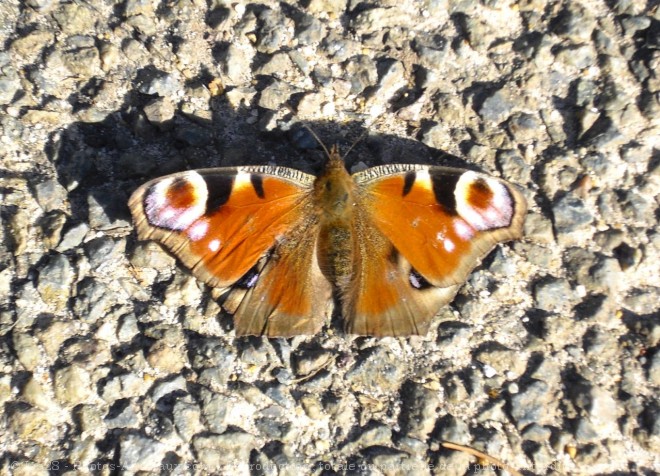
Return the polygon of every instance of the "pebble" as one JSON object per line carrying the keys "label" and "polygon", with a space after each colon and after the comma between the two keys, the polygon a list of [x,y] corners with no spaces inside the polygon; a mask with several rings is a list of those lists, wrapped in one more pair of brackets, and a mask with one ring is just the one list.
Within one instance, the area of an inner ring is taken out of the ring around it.
{"label": "pebble", "polygon": [[580,70],[585,70],[595,65],[596,63],[597,54],[594,48],[590,45],[583,45],[575,46],[571,45],[561,49],[555,55],[556,60],[567,66]]}
{"label": "pebble", "polygon": [[287,83],[276,80],[262,90],[258,101],[258,105],[263,108],[276,110],[280,105],[286,101],[294,91]]}
{"label": "pebble", "polygon": [[53,17],[58,24],[62,32],[67,35],[74,35],[85,34],[93,31],[94,25],[97,20],[94,10],[85,4],[71,3],[73,4],[60,4],[59,8],[52,14]]}
{"label": "pebble", "polygon": [[150,365],[155,369],[165,374],[178,373],[187,365],[186,355],[183,347],[179,345],[172,345],[162,341],[158,341],[149,348],[146,358]]}
{"label": "pebble", "polygon": [[229,397],[221,394],[213,394],[208,391],[203,391],[200,396],[201,409],[205,424],[209,431],[220,434],[224,432],[227,428],[227,422],[226,420],[230,405]]}
{"label": "pebble", "polygon": [[151,241],[144,241],[137,244],[133,250],[130,259],[132,265],[137,268],[141,268],[150,267],[161,271],[170,269],[175,265],[176,260],[172,255],[168,253],[159,245]]}
{"label": "pebble", "polygon": [[568,281],[564,279],[550,278],[537,283],[534,288],[534,297],[537,308],[546,311],[551,312],[564,309],[575,301],[575,294]]}
{"label": "pebble", "polygon": [[94,46],[82,47],[70,41],[71,45],[71,49],[63,53],[61,57],[62,64],[73,74],[80,79],[88,79],[100,73],[101,67],[100,55],[98,49]]}
{"label": "pebble", "polygon": [[368,99],[366,105],[367,109],[374,108],[376,112],[387,102],[391,101],[397,92],[407,85],[404,75],[405,70],[402,63],[394,61],[380,63],[378,66],[383,72],[378,83],[374,88],[373,92]]}
{"label": "pebble", "polygon": [[39,273],[39,278],[37,288],[43,300],[48,304],[52,311],[57,313],[65,310],[71,295],[71,287],[75,278],[75,270],[71,265],[67,257],[61,254],[53,254]]}
{"label": "pebble", "polygon": [[250,452],[257,446],[257,441],[255,437],[247,433],[238,431],[229,431],[222,434],[203,436],[197,436],[193,439],[192,444],[201,463],[208,467],[217,468],[227,464],[239,464],[244,465],[249,463]]}
{"label": "pebble", "polygon": [[475,357],[477,361],[492,368],[498,375],[506,375],[508,379],[516,379],[522,375],[526,368],[527,361],[528,357],[525,352],[516,351],[495,345],[480,351]]}
{"label": "pebble", "polygon": [[204,426],[202,422],[202,415],[199,406],[193,403],[178,400],[174,405],[172,412],[174,423],[179,434],[186,440],[191,440],[195,435],[204,431]]}
{"label": "pebble", "polygon": [[553,206],[554,224],[558,235],[563,236],[567,236],[580,231],[588,229],[593,221],[593,216],[586,206],[583,200],[571,193],[569,193],[556,201]]}
{"label": "pebble", "polygon": [[35,333],[48,356],[52,359],[56,359],[59,353],[64,347],[64,343],[69,339],[75,337],[78,330],[77,326],[75,322],[67,319],[68,320],[55,320],[45,325]]}
{"label": "pebble", "polygon": [[537,243],[544,244],[549,244],[554,242],[554,235],[552,221],[540,214],[532,212],[530,212],[526,217],[524,225],[524,234],[529,239]]}
{"label": "pebble", "polygon": [[135,404],[129,400],[120,400],[110,408],[107,416],[104,419],[104,423],[109,429],[128,428],[139,428],[141,421],[139,410]]}
{"label": "pebble", "polygon": [[578,376],[574,379],[577,383],[569,391],[569,396],[577,407],[583,412],[584,417],[579,420],[576,432],[576,437],[579,442],[587,442],[606,437],[605,435],[611,435],[616,429],[619,412],[618,406],[609,391],[601,387],[597,387],[590,384],[582,376]]}
{"label": "pebble", "polygon": [[148,381],[132,373],[125,373],[123,374],[109,377],[103,384],[100,390],[101,397],[108,402],[112,402],[121,399],[141,396],[146,393],[151,384]]}
{"label": "pebble", "polygon": [[496,159],[499,168],[506,179],[522,185],[530,181],[532,169],[516,151],[505,151],[497,155]]}
{"label": "pebble", "polygon": [[164,304],[168,306],[186,305],[193,306],[197,306],[202,298],[202,291],[198,281],[191,276],[183,273],[175,273],[172,283],[168,286],[164,296]]}
{"label": "pebble", "polygon": [[162,130],[167,130],[171,127],[171,122],[174,117],[176,111],[173,102],[167,97],[162,97],[151,100],[144,108],[144,112],[148,120],[153,124],[158,126]]}
{"label": "pebble", "polygon": [[238,87],[232,89],[226,93],[226,97],[230,104],[233,108],[246,107],[252,103],[253,99],[257,94],[257,92],[254,88],[250,87]]}
{"label": "pebble", "polygon": [[182,89],[182,86],[179,79],[175,75],[154,69],[149,69],[143,71],[138,89],[141,93],[149,95],[156,95],[161,97],[170,98],[176,97],[178,92]]}
{"label": "pebble", "polygon": [[392,429],[382,424],[377,424],[366,429],[361,433],[357,440],[353,441],[343,449],[343,452],[348,455],[352,455],[357,451],[374,446],[387,446],[391,445],[392,437]]}
{"label": "pebble", "polygon": [[262,65],[255,71],[256,74],[263,75],[273,76],[277,78],[282,78],[290,75],[294,69],[294,66],[289,54],[283,52],[279,52],[274,54]]}
{"label": "pebble", "polygon": [[438,420],[438,428],[440,428],[439,439],[458,444],[466,444],[470,441],[471,437],[468,425],[465,422],[450,415],[446,415]]}
{"label": "pebble", "polygon": [[117,240],[108,236],[102,236],[85,243],[85,253],[89,260],[90,266],[94,269],[98,269],[105,265],[118,262],[123,256],[125,252],[125,248],[126,244],[124,240]]}
{"label": "pebble", "polygon": [[650,364],[648,370],[648,378],[650,382],[654,385],[659,385],[660,381],[660,353],[656,352],[651,359]]}
{"label": "pebble", "polygon": [[296,38],[299,45],[307,45],[311,46],[316,45],[321,42],[326,32],[326,28],[321,21],[311,15],[302,14],[296,21]]}
{"label": "pebble", "polygon": [[500,123],[506,120],[511,114],[514,107],[514,103],[503,90],[497,90],[488,96],[483,102],[478,112],[481,117],[486,121],[496,123]]}
{"label": "pebble", "polygon": [[53,399],[50,393],[46,391],[45,387],[33,376],[31,376],[21,390],[20,394],[22,399],[31,405],[45,411],[57,412],[58,408],[57,404]]}
{"label": "pebble", "polygon": [[55,395],[58,401],[65,405],[75,405],[88,400],[92,395],[92,383],[90,374],[84,368],[74,365],[57,370],[54,377],[54,381]]}
{"label": "pebble", "polygon": [[346,379],[347,384],[377,392],[386,392],[394,390],[400,385],[400,382],[404,375],[403,370],[395,356],[382,347],[369,350],[359,357],[358,361],[352,369],[347,372]]}
{"label": "pebble", "polygon": [[89,212],[89,224],[91,229],[105,231],[128,227],[128,218],[123,210],[120,212],[121,203],[125,200],[124,196],[106,186],[102,186],[92,192],[88,197],[87,204]]}
{"label": "pebble", "polygon": [[307,10],[311,15],[324,14],[331,17],[338,16],[346,11],[348,4],[348,0],[311,0],[308,5]]}
{"label": "pebble", "polygon": [[61,253],[70,250],[79,246],[83,241],[89,231],[89,226],[85,223],[78,223],[65,230],[56,250]]}
{"label": "pebble", "polygon": [[376,84],[378,80],[377,68],[373,59],[366,55],[358,55],[351,58],[345,63],[345,70],[349,78],[351,85],[351,94],[359,94],[367,88]]}
{"label": "pebble", "polygon": [[119,463],[123,470],[133,472],[145,471],[150,472],[157,470],[160,466],[166,454],[168,447],[164,444],[152,438],[138,434],[124,434],[119,441]]}
{"label": "pebble", "polygon": [[47,444],[49,441],[56,440],[59,435],[55,428],[49,421],[47,412],[36,408],[29,408],[22,407],[15,410],[8,418],[8,429],[15,435],[23,439],[33,441],[39,444]]}
{"label": "pebble", "polygon": [[507,126],[509,131],[518,143],[528,143],[534,141],[536,137],[536,132],[541,126],[540,119],[534,115],[526,113],[513,113],[508,121]]}
{"label": "pebble", "polygon": [[596,26],[595,20],[586,8],[579,4],[572,4],[562,9],[556,17],[552,20],[551,24],[554,32],[577,42],[586,41],[591,37],[593,30]]}
{"label": "pebble", "polygon": [[296,375],[301,376],[310,376],[328,365],[328,363],[332,362],[332,355],[328,352],[318,349],[317,349],[298,354],[294,358],[294,367]]}
{"label": "pebble", "polygon": [[293,22],[280,11],[272,9],[264,8],[258,15],[259,25],[256,32],[257,38],[256,47],[259,52],[269,54],[276,52],[284,45],[290,44],[293,31]]}
{"label": "pebble", "polygon": [[549,385],[542,381],[534,381],[524,388],[521,389],[519,393],[510,396],[511,413],[516,425],[520,430],[530,424],[541,424],[539,425],[553,424],[553,416],[557,402],[551,393]]}
{"label": "pebble", "polygon": [[37,184],[34,188],[36,199],[40,206],[46,213],[54,210],[62,210],[66,209],[67,193],[65,189],[55,180],[50,180]]}
{"label": "pebble", "polygon": [[39,224],[43,233],[44,243],[49,250],[53,248],[60,242],[62,230],[66,221],[66,215],[60,211],[54,211],[43,216]]}
{"label": "pebble", "polygon": [[402,422],[401,427],[404,433],[420,440],[425,441],[434,429],[436,423],[437,411],[441,403],[438,393],[423,387],[423,386],[410,384],[403,388],[403,398],[406,403],[401,418]]}
{"label": "pebble", "polygon": [[77,298],[73,306],[73,310],[82,321],[90,323],[95,322],[107,316],[111,306],[114,305],[112,293],[108,292],[107,287],[92,279],[87,278],[79,284],[77,292]]}
{"label": "pebble", "polygon": [[229,45],[224,53],[223,71],[227,85],[243,86],[247,86],[252,76],[250,66],[256,53],[249,46],[238,44]]}
{"label": "pebble", "polygon": [[23,93],[20,77],[14,68],[9,65],[3,65],[0,70],[0,101],[4,104],[10,104],[18,97],[20,97]]}

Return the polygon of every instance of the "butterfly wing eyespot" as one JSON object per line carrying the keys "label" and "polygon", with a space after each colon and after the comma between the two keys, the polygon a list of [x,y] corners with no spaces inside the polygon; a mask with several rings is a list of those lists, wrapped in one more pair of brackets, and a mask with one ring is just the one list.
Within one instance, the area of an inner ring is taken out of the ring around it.
{"label": "butterfly wing eyespot", "polygon": [[[264,166],[210,169],[185,172],[157,179],[142,186],[134,193],[129,202],[139,238],[155,240],[171,251],[199,279],[219,290],[235,289],[229,294],[228,305],[234,308],[237,335],[289,333],[281,323],[285,321],[290,328],[315,331],[321,326],[309,317],[319,305],[314,300],[319,290],[328,286],[321,282],[322,276],[311,262],[314,257],[290,246],[300,241],[297,235],[308,229],[314,234],[314,224],[310,222],[310,195],[314,177],[291,169]],[[286,259],[292,252],[301,259]],[[273,256],[277,256],[277,266],[272,264]],[[314,244],[306,244],[313,252]]]}

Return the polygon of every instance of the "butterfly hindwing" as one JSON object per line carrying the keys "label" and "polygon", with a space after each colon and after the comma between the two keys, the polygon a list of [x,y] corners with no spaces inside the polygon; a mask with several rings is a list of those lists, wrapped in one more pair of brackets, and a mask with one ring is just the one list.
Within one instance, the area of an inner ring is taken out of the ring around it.
{"label": "butterfly hindwing", "polygon": [[375,226],[366,210],[357,209],[360,217],[355,223],[355,234],[354,269],[353,278],[342,294],[344,326],[347,333],[363,335],[390,336],[424,335],[428,332],[429,323],[440,307],[450,301],[454,296],[458,286],[452,286],[441,288],[425,284],[421,277],[415,282],[415,272],[408,262],[387,237]]}
{"label": "butterfly hindwing", "polygon": [[331,294],[331,286],[319,268],[316,250],[318,221],[308,219],[289,231],[285,238],[281,239],[269,254],[263,258],[254,277],[247,275],[246,290],[234,289],[227,300],[234,300],[236,296],[242,295],[234,313],[234,324],[237,335],[261,335],[285,337],[317,333],[325,322],[325,309]]}

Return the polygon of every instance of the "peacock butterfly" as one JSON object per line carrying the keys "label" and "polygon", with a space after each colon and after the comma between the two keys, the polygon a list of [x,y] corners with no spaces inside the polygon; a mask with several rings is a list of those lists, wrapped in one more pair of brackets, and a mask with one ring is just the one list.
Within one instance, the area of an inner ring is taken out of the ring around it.
{"label": "peacock butterfly", "polygon": [[158,241],[173,253],[204,283],[226,292],[223,307],[234,314],[236,335],[290,336],[317,333],[324,324],[326,306],[333,295],[340,304],[346,333],[377,336],[402,336],[426,334],[431,320],[441,307],[449,302],[471,271],[496,244],[521,237],[527,201],[509,182],[469,170],[436,166],[395,164],[375,167],[350,175],[335,146],[329,153],[323,172],[316,176],[280,166],[247,166],[191,170],[152,180],[135,191],[129,202],[139,238]]}

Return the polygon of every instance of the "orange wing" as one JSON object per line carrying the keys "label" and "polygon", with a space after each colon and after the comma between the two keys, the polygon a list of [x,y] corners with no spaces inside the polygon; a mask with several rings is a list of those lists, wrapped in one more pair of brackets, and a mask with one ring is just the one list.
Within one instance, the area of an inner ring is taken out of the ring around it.
{"label": "orange wing", "polygon": [[354,239],[354,263],[352,279],[340,294],[342,305],[345,332],[354,334],[381,336],[396,336],[423,335],[427,333],[430,321],[442,305],[450,301],[458,290],[458,286],[439,287],[416,285],[414,279],[422,281],[399,250],[392,243],[374,224],[365,208],[359,205],[356,215]]}
{"label": "orange wing", "polygon": [[466,170],[414,165],[393,165],[374,168],[354,175],[360,194],[361,217],[356,225],[361,243],[357,259],[361,262],[344,302],[346,325],[350,332],[378,335],[404,335],[425,333],[430,320],[440,307],[450,301],[458,287],[473,269],[497,243],[521,237],[526,201],[513,186],[496,178]]}
{"label": "orange wing", "polygon": [[465,170],[441,167],[407,166],[393,166],[400,172],[386,174],[392,167],[381,167],[369,170],[355,176],[356,181],[360,184],[361,196],[371,220],[411,264],[416,271],[434,286],[443,287],[462,283],[471,271],[497,243],[521,237],[523,222],[526,211],[526,201],[517,189],[507,182],[487,175]]}
{"label": "orange wing", "polygon": [[298,171],[280,167],[240,167],[189,171],[157,179],[141,186],[128,201],[140,239],[154,239],[164,245],[190,269],[197,278],[216,288],[225,289],[236,285],[238,289],[230,295],[232,306],[237,307],[235,318],[237,335],[262,334],[275,335],[287,326],[270,324],[286,321],[288,325],[305,333],[316,332],[322,324],[308,317],[321,306],[315,300],[318,290],[328,287],[315,262],[315,243],[301,242],[297,236],[301,229],[313,230],[318,221],[310,200],[310,190],[315,178]]}

